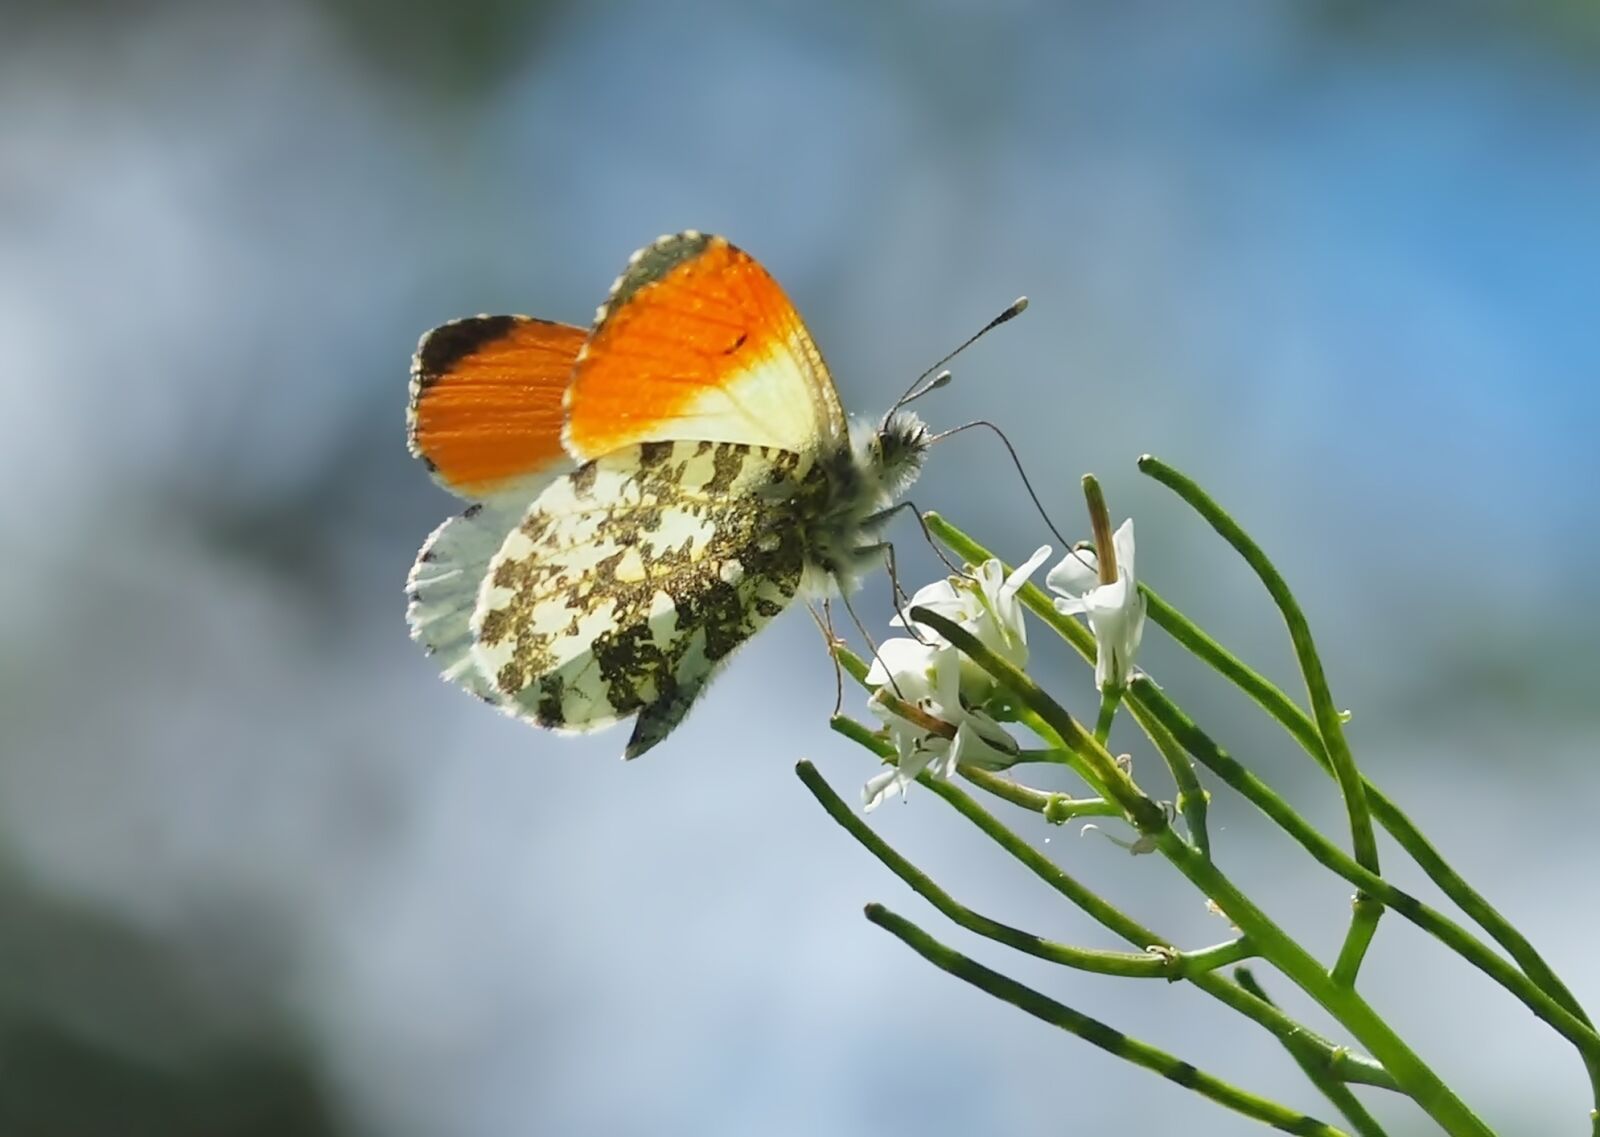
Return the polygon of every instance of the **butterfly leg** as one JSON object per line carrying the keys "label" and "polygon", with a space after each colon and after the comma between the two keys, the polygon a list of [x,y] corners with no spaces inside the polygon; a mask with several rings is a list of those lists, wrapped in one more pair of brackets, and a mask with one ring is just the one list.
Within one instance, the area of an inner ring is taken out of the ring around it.
{"label": "butterfly leg", "polygon": [[923,517],[923,513],[913,501],[905,500],[868,517],[863,523],[863,529],[872,530],[886,524],[893,515],[903,510],[909,510],[917,522],[922,535],[929,546],[951,572],[959,576],[970,576],[963,568],[952,562],[941,546],[932,535]]}
{"label": "butterfly leg", "polygon": [[891,582],[891,598],[895,606],[897,616],[912,638],[925,646],[931,643],[907,614],[904,606],[909,604],[911,598],[901,586],[898,575],[893,544],[889,542],[881,542],[853,549],[853,555],[864,558],[880,552],[884,555],[886,570]]}
{"label": "butterfly leg", "polygon": [[807,609],[823,636],[834,667],[836,686],[836,698],[832,713],[835,718],[842,712],[843,690],[843,669],[838,657],[838,650],[841,644],[833,628],[830,598],[824,597],[822,604],[822,612],[820,616],[815,607],[808,602]]}
{"label": "butterfly leg", "polygon": [[894,690],[896,695],[903,698],[903,694],[879,651],[877,644],[852,606],[847,593],[840,592],[841,600],[856,629],[860,633],[867,644],[874,660],[883,665],[885,672],[888,676],[888,684]]}

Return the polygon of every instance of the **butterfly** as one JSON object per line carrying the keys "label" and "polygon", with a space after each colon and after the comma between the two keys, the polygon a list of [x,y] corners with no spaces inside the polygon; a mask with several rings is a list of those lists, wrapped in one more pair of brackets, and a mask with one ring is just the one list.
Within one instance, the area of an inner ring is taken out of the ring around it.
{"label": "butterfly", "polygon": [[632,256],[588,330],[523,316],[477,316],[445,324],[423,335],[413,362],[407,423],[409,447],[445,488],[473,503],[426,539],[408,580],[407,623],[450,680],[520,718],[559,732],[587,732],[636,718],[624,757],[638,756],[668,737],[731,654],[798,597],[851,588],[886,553],[880,530],[921,467],[930,438],[922,422],[899,405],[876,422],[847,421],[828,368],[799,315],[774,279],[750,256],[721,237],[688,231],[661,238]]}

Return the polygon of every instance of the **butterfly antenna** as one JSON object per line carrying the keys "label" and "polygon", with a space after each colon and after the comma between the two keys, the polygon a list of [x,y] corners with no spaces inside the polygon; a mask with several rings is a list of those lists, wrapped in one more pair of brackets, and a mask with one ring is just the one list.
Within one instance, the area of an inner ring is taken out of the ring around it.
{"label": "butterfly antenna", "polygon": [[953,376],[950,370],[946,369],[941,371],[921,387],[913,387],[896,402],[893,409],[897,410],[919,399],[930,392],[945,386],[952,380]]}
{"label": "butterfly antenna", "polygon": [[[957,347],[917,376],[894,406],[896,410],[950,381],[950,372],[940,370],[947,363],[990,331],[1021,314],[1028,306],[1028,298],[1024,296],[1018,298],[1009,306]],[[934,378],[923,387],[924,382],[930,375]]]}
{"label": "butterfly antenna", "polygon": [[1071,550],[1074,546],[1061,533],[1049,516],[1035,490],[1013,445],[1003,430],[989,420],[976,420],[930,436],[928,440],[929,445],[976,427],[984,427],[994,432],[1004,446],[1033,504],[1049,530],[1065,549]]}

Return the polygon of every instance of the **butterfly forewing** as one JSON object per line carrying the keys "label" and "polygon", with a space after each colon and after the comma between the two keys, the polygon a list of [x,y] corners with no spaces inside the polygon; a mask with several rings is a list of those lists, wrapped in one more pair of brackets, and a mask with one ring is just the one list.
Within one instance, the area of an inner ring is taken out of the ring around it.
{"label": "butterfly forewing", "polygon": [[777,282],[754,259],[722,238],[691,231],[663,238],[636,253],[616,283],[577,359],[567,394],[566,446],[575,459],[600,457],[618,448],[645,441],[688,439],[763,445],[804,452],[843,442],[847,430],[844,415],[826,365],[799,315]]}
{"label": "butterfly forewing", "polygon": [[657,743],[678,723],[722,661],[793,599],[806,566],[805,519],[815,513],[816,495],[825,492],[824,474],[809,455],[769,447],[706,441],[675,441],[626,446],[559,479],[540,495],[489,565],[473,619],[475,664],[507,706],[545,727],[578,731],[597,729],[637,712],[639,718],[626,752],[633,757]]}

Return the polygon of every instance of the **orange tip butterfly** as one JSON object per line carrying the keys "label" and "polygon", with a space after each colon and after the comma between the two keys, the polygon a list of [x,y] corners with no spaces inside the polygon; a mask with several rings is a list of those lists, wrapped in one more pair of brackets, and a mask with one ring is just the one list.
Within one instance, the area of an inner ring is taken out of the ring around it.
{"label": "orange tip butterfly", "polygon": [[917,417],[898,408],[871,424],[848,423],[827,367],[800,317],[777,283],[754,259],[722,238],[691,231],[661,238],[632,256],[589,330],[520,316],[478,316],[442,325],[423,336],[413,362],[408,419],[408,445],[444,487],[474,504],[428,537],[409,576],[407,622],[448,678],[517,716],[555,731],[588,732],[637,716],[624,756],[640,755],[668,736],[731,653],[799,596],[848,588],[885,553],[879,531],[892,505],[918,475],[930,437]]}

